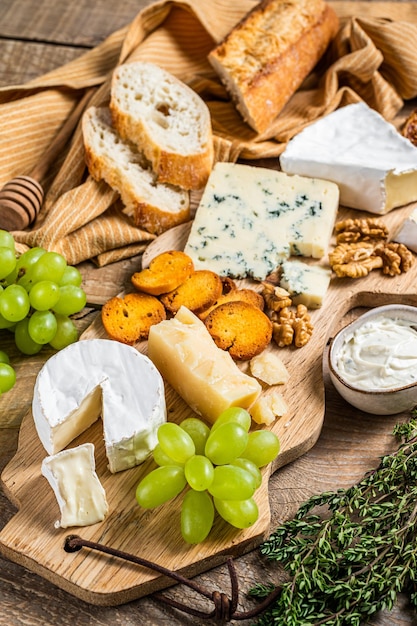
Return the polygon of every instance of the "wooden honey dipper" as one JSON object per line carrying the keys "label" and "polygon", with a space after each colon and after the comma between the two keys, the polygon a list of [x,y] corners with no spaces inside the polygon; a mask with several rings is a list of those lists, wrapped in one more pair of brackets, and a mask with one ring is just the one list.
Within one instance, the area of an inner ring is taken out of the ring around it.
{"label": "wooden honey dipper", "polygon": [[31,170],[30,174],[17,176],[5,184],[0,191],[0,229],[11,231],[24,229],[35,220],[43,203],[44,191],[40,181],[44,178],[50,167],[64,147],[79,120],[82,113],[91,97],[94,90],[89,88],[70,114],[43,155],[40,163]]}

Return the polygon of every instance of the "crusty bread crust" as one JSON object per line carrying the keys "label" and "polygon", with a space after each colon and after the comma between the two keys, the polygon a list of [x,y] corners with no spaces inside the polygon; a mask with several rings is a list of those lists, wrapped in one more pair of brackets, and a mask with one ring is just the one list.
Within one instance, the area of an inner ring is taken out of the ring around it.
{"label": "crusty bread crust", "polygon": [[228,301],[214,308],[207,317],[204,322],[210,334],[218,347],[229,352],[234,360],[248,360],[261,353],[271,341],[273,328],[272,323],[265,313],[258,307],[243,301]]}
{"label": "crusty bread crust", "polygon": [[105,180],[110,187],[118,192],[124,205],[123,211],[131,218],[135,225],[151,233],[158,235],[175,226],[190,220],[189,194],[183,189],[157,182],[155,176],[143,154],[127,141],[123,141],[111,124],[110,110],[105,107],[91,107],[83,114],[82,127],[86,163],[91,176],[96,180]]}
{"label": "crusty bread crust", "polygon": [[134,142],[144,153],[150,162],[159,182],[177,185],[188,190],[201,189],[206,183],[213,164],[214,152],[210,112],[204,101],[188,86],[160,67],[147,62],[135,62],[121,65],[114,71],[112,76],[110,108],[114,125],[122,137]]}
{"label": "crusty bread crust", "polygon": [[101,316],[103,325],[110,338],[125,344],[132,345],[137,342],[148,338],[150,327],[166,319],[166,313],[164,307],[156,297],[143,293],[131,293],[122,297],[116,296],[107,301],[102,308]]}
{"label": "crusty bread crust", "polygon": [[209,270],[196,270],[182,284],[172,291],[161,296],[160,299],[167,311],[173,314],[177,313],[181,306],[185,306],[196,315],[201,311],[209,307],[218,299],[222,292],[222,282],[219,275]]}
{"label": "crusty bread crust", "polygon": [[322,0],[264,0],[244,18],[208,56],[210,62],[229,92],[244,120],[255,130],[260,133],[266,130],[320,59],[338,30],[339,22],[334,10]]}
{"label": "crusty bread crust", "polygon": [[162,253],[153,258],[150,263],[149,267],[133,274],[130,281],[137,290],[156,296],[162,295],[172,291],[188,279],[194,271],[194,264],[191,258],[182,251],[178,250],[171,250]]}
{"label": "crusty bread crust", "polygon": [[203,322],[211,312],[214,309],[218,306],[227,302],[238,301],[244,301],[262,310],[264,309],[265,302],[263,297],[260,293],[248,288],[239,289],[235,288],[227,293],[223,293],[213,305],[201,312],[198,316]]}

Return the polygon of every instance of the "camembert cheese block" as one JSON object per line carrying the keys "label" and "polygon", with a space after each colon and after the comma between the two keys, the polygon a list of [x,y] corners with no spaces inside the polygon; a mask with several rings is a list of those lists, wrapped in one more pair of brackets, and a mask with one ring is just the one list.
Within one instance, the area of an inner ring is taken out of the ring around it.
{"label": "camembert cheese block", "polygon": [[105,491],[95,471],[94,444],[86,443],[74,448],[66,449],[44,459],[41,466],[41,473],[47,479],[55,494],[60,509],[61,519],[55,523],[55,527],[87,526],[100,522],[105,518],[108,512],[108,506]]}
{"label": "camembert cheese block", "polygon": [[217,347],[203,322],[183,305],[174,317],[151,327],[148,340],[148,354],[166,380],[194,411],[211,423],[215,422],[220,413],[232,406],[247,408],[256,400],[262,390],[259,381],[240,370],[228,352]]}
{"label": "camembert cheese block", "polygon": [[36,380],[32,405],[32,413],[39,437],[48,454],[52,455],[62,450],[101,416],[103,423],[104,440],[110,471],[114,473],[137,465],[146,459],[157,443],[157,429],[166,419],[166,408],[163,379],[151,360],[133,347],[115,341],[103,339],[82,340],[70,345],[49,358],[40,371]]}
{"label": "camembert cheese block", "polygon": [[212,171],[197,210],[184,251],[192,258],[196,269],[209,269],[223,276],[263,280],[291,255],[306,256],[318,259],[326,255],[339,205],[339,191],[336,184],[313,178],[293,176],[270,169],[240,164],[218,162]]}
{"label": "camembert cheese block", "polygon": [[417,148],[397,131],[393,125],[386,120],[377,112],[362,102],[343,107],[311,124],[292,139],[280,157],[281,170],[288,173],[309,176],[314,176],[334,182],[340,187],[340,205],[377,214],[384,214],[395,208],[417,200]]}

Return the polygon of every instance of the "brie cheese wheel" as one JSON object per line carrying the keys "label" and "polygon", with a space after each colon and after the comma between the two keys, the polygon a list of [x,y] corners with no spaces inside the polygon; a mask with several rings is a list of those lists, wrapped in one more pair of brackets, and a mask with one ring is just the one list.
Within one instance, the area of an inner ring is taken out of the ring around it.
{"label": "brie cheese wheel", "polygon": [[247,408],[256,400],[262,390],[259,381],[240,370],[228,352],[217,347],[203,322],[187,308],[182,306],[174,317],[151,327],[148,340],[148,354],[166,380],[193,410],[211,423],[215,422],[220,413],[232,406]]}
{"label": "brie cheese wheel", "polygon": [[163,379],[151,360],[133,347],[115,341],[103,339],[81,340],[58,352],[47,361],[38,374],[35,385],[32,406],[33,417],[39,437],[48,454],[52,455],[62,450],[101,416],[103,423],[104,440],[110,471],[114,473],[137,465],[146,459],[157,443],[157,429],[166,419],[166,408]]}
{"label": "brie cheese wheel", "polygon": [[108,506],[105,491],[95,471],[94,445],[89,442],[73,448],[64,450],[44,459],[41,466],[41,473],[47,479],[55,494],[61,513],[61,519],[55,523],[55,527],[85,526],[94,524],[103,520],[108,512]]}
{"label": "brie cheese wheel", "polygon": [[395,208],[417,200],[417,149],[377,112],[361,102],[340,108],[308,126],[291,140],[280,157],[281,169],[286,173],[313,176],[334,182],[340,187],[340,205],[379,214],[384,214]]}
{"label": "brie cheese wheel", "polygon": [[392,238],[393,241],[404,244],[411,250],[417,253],[417,208],[415,208],[408,217],[404,220],[395,233]]}

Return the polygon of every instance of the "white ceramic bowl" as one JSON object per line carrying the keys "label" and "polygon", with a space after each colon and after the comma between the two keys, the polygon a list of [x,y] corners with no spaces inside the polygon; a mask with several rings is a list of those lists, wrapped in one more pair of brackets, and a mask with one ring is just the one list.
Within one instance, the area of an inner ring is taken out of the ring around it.
{"label": "white ceramic bowl", "polygon": [[330,378],[338,393],[349,403],[362,411],[377,415],[391,415],[406,411],[410,411],[417,406],[417,382],[402,386],[398,386],[387,389],[361,389],[346,381],[343,375],[337,366],[337,359],[345,340],[363,324],[378,316],[382,315],[394,319],[404,319],[410,321],[417,326],[417,307],[405,305],[393,304],[373,308],[360,316],[360,317],[343,328],[331,339],[328,352],[328,362]]}

